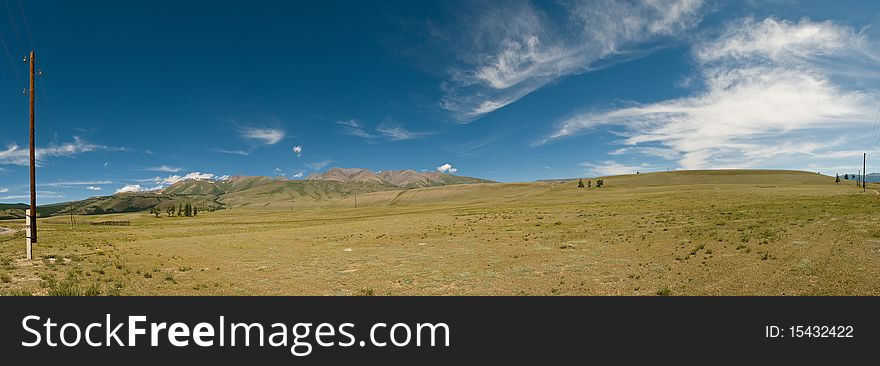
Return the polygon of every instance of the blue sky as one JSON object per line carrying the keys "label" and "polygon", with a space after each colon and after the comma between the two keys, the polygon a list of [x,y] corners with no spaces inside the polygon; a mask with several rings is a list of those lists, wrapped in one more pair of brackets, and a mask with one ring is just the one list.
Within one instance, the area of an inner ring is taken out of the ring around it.
{"label": "blue sky", "polygon": [[84,1],[5,0],[0,7],[0,36],[5,44],[0,69],[0,202],[27,201],[27,100],[23,93],[26,65],[20,59],[33,44],[43,76],[37,82],[40,203],[51,203],[125,191],[156,189],[188,177],[215,180],[227,175],[282,175],[295,180],[331,166],[441,171],[502,181],[518,181],[679,169],[760,168],[802,169],[830,174],[856,172],[863,151],[876,156],[880,129],[875,124],[880,106],[880,7],[874,1],[710,1],[688,0],[604,1],[313,2],[165,1]]}

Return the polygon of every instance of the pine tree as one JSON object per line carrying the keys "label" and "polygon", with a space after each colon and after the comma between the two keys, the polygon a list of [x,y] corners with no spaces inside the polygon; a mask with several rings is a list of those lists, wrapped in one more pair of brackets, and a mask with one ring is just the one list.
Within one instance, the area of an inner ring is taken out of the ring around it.
{"label": "pine tree", "polygon": [[587,188],[591,188],[592,186],[592,181],[590,180],[588,180],[587,184]]}
{"label": "pine tree", "polygon": [[838,184],[839,184],[840,180],[839,174],[836,174],[836,178],[835,183]]}
{"label": "pine tree", "polygon": [[196,208],[194,205],[193,210],[193,216],[197,216],[198,212],[197,206]]}
{"label": "pine tree", "polygon": [[177,215],[180,216],[178,217],[183,216],[183,207],[182,202],[179,206],[177,210]]}
{"label": "pine tree", "polygon": [[597,188],[601,188],[604,184],[604,180],[602,179],[597,179],[596,186]]}
{"label": "pine tree", "polygon": [[582,179],[579,179],[578,186],[578,188],[583,188],[585,187],[584,183]]}
{"label": "pine tree", "polygon": [[173,216],[175,213],[175,209],[174,205],[172,205],[167,208],[167,211],[166,211],[169,217]]}

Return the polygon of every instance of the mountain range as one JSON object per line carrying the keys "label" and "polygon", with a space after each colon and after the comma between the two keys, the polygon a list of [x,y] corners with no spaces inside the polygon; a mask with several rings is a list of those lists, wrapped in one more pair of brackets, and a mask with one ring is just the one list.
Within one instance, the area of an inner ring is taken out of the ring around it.
{"label": "mountain range", "polygon": [[[240,207],[285,209],[317,206],[354,195],[375,192],[460,184],[492,183],[492,181],[472,177],[458,176],[437,172],[419,172],[412,170],[389,170],[376,173],[366,169],[354,168],[332,168],[320,174],[313,174],[303,180],[291,180],[279,177],[251,176],[235,176],[220,180],[201,180],[193,179],[177,182],[160,190],[144,192],[120,193],[109,196],[99,196],[77,201],[40,206],[38,210],[41,216],[52,216],[72,213],[85,215],[145,211],[157,206],[162,210],[168,207],[189,203],[203,210],[211,211],[220,209]],[[0,219],[23,218],[27,204],[0,204]]]}

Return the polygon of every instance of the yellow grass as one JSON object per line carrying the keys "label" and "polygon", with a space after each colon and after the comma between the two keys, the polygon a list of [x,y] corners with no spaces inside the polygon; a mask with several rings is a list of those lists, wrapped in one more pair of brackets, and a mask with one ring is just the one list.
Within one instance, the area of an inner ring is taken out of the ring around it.
{"label": "yellow grass", "polygon": [[[23,261],[24,233],[0,235],[0,294],[245,295],[657,295],[875,295],[880,293],[880,199],[874,186],[865,195],[848,180],[836,186],[833,178],[805,172],[767,171],[695,171],[605,177],[606,189],[577,189],[577,182],[461,185],[358,195],[355,209],[353,197],[297,209],[233,209],[201,214],[196,218],[153,217],[145,213],[77,217],[80,226],[68,227],[65,217],[43,219],[35,262]],[[89,221],[132,220],[129,227],[83,225]],[[0,226],[16,227],[21,221],[5,221]]]}

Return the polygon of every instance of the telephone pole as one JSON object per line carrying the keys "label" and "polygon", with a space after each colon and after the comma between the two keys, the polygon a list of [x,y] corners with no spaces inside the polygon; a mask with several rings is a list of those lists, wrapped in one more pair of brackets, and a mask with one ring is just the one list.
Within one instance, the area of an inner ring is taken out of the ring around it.
{"label": "telephone pole", "polygon": [[30,144],[29,156],[30,164],[30,195],[29,226],[27,234],[27,259],[32,260],[32,245],[37,242],[37,212],[36,199],[35,158],[35,59],[35,51],[31,50],[29,57],[29,79],[30,83],[29,96]]}
{"label": "telephone pole", "polygon": [[863,193],[866,192],[866,181],[867,177],[866,164],[866,153],[863,153],[863,164],[862,175],[863,173],[862,183]]}

